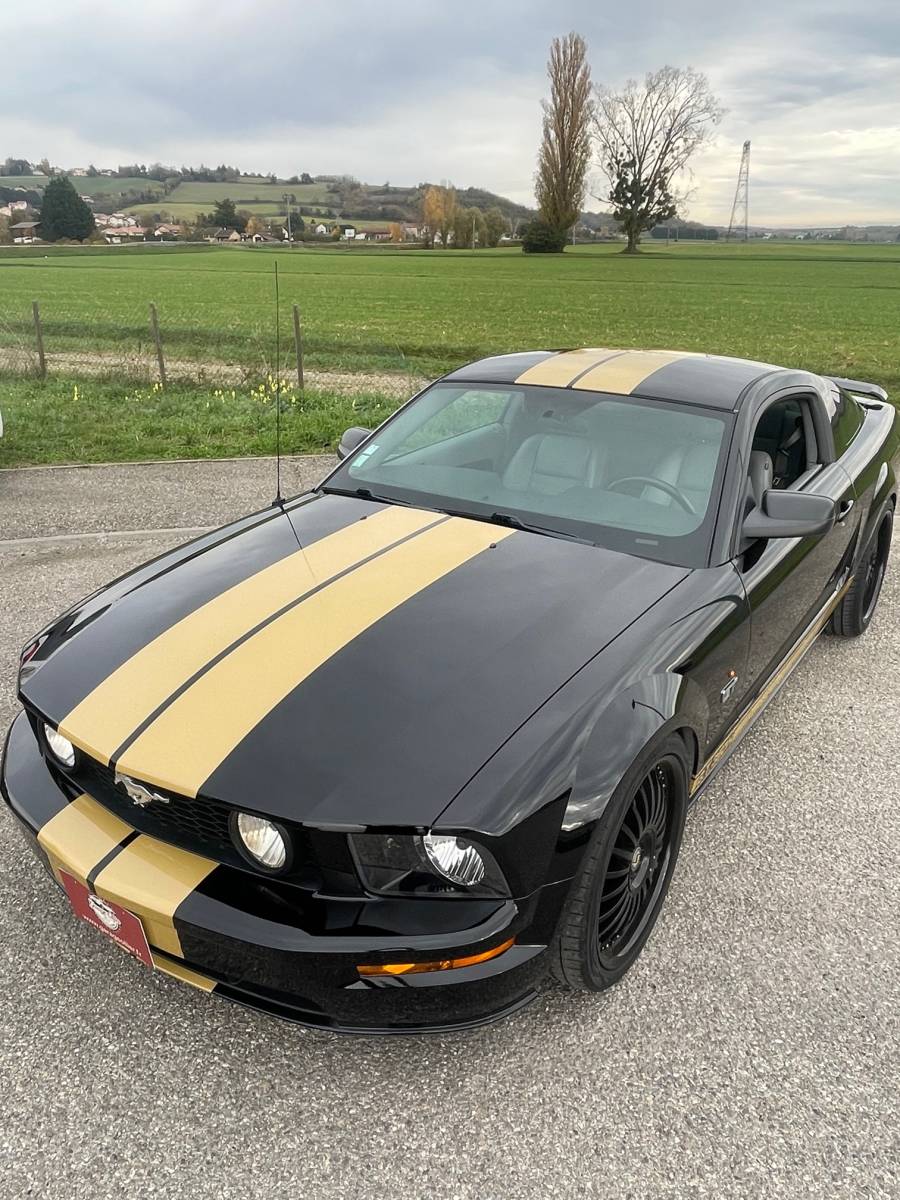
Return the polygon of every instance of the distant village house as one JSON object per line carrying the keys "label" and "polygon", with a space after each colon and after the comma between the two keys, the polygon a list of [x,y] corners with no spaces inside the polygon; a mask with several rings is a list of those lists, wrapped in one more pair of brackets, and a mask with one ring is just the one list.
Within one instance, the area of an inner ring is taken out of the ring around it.
{"label": "distant village house", "polygon": [[35,240],[39,240],[37,232],[40,223],[36,221],[24,221],[10,225],[10,229],[15,244],[32,244]]}

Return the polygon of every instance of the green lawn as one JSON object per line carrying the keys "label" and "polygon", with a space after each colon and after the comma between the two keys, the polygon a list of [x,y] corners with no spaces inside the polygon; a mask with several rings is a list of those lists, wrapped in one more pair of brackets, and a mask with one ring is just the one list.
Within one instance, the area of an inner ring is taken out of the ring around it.
{"label": "green lawn", "polygon": [[[167,353],[174,358],[227,361],[263,371],[273,356],[273,265],[277,261],[280,275],[282,349],[290,343],[290,305],[296,301],[303,315],[307,367],[357,371],[407,371],[432,376],[479,355],[530,348],[590,345],[671,347],[738,355],[867,379],[900,390],[900,246],[789,243],[688,245],[667,247],[650,243],[641,257],[621,256],[618,245],[570,248],[563,256],[528,257],[515,250],[436,253],[378,248],[313,249],[133,247],[89,253],[78,249],[0,253],[0,352],[31,345],[31,300],[41,301],[47,351],[127,354],[148,351],[147,304],[157,302]],[[16,456],[10,392],[2,403],[9,427],[5,456]]]}
{"label": "green lawn", "polygon": [[[162,392],[157,387],[84,379],[76,381],[21,382],[0,394],[7,435],[0,439],[0,468],[30,464],[119,461],[190,457],[199,458],[268,454],[275,452],[275,413],[273,384],[263,381],[254,387],[206,388],[175,387]],[[397,399],[367,391],[353,396],[309,390],[301,394],[285,383],[282,395],[282,446],[285,454],[323,450],[334,446],[345,429],[353,425],[375,426],[395,408]]]}

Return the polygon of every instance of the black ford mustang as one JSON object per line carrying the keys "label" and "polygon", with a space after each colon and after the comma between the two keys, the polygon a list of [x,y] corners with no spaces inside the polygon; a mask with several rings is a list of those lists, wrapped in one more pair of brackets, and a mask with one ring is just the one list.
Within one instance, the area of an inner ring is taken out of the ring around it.
{"label": "black ford mustang", "polygon": [[895,412],[878,387],[740,360],[676,353],[586,350],[491,357],[452,373],[424,391],[375,432],[347,431],[342,464],[315,490],[174,550],[82,601],[33,640],[21,655],[20,714],[7,737],[1,791],[75,911],[155,968],[249,1005],[316,1026],[386,1032],[470,1026],[523,1006],[549,971],[572,988],[606,989],[634,963],[658,915],[676,863],[687,808],[823,628],[850,637],[864,632],[876,607],[889,550],[900,447]]}

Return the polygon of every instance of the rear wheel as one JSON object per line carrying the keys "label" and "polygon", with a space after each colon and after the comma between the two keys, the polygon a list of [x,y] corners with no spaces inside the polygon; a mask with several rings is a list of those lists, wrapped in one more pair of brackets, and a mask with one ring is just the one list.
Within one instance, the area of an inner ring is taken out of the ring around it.
{"label": "rear wheel", "polygon": [[688,795],[688,770],[685,745],[676,733],[643,753],[616,792],[596,828],[562,916],[553,949],[552,972],[559,981],[575,989],[601,991],[615,984],[636,960],[657,919],[673,873],[682,838]]}
{"label": "rear wheel", "polygon": [[839,636],[850,637],[860,636],[868,627],[876,610],[883,583],[890,550],[893,513],[889,509],[884,515],[876,533],[865,550],[855,572],[853,581],[832,620],[832,631]]}

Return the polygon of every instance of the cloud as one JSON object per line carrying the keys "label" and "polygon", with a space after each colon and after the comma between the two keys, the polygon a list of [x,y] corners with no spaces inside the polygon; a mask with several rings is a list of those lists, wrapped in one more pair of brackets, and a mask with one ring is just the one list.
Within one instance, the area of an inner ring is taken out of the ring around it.
{"label": "cloud", "polygon": [[875,0],[853,16],[830,0],[759,0],[753,10],[718,10],[691,0],[677,8],[652,0],[642,7],[640,22],[623,22],[620,6],[583,0],[551,6],[532,0],[462,0],[453,8],[425,0],[398,13],[350,0],[337,8],[324,0],[263,0],[251,6],[223,0],[213,10],[192,0],[160,0],[152,6],[119,6],[105,0],[46,0],[16,13],[16,53],[8,55],[0,85],[0,155],[46,156],[67,166],[157,160],[174,164],[231,162],[245,169],[350,173],[368,181],[406,183],[448,178],[462,186],[481,185],[530,203],[547,49],[551,36],[575,27],[587,38],[595,77],[612,85],[671,61],[705,70],[729,111],[712,144],[695,160],[690,216],[720,223],[728,220],[742,141],[752,139],[751,219],[758,223],[831,223],[900,220],[900,157],[896,153],[900,107],[900,31],[893,5]]}

